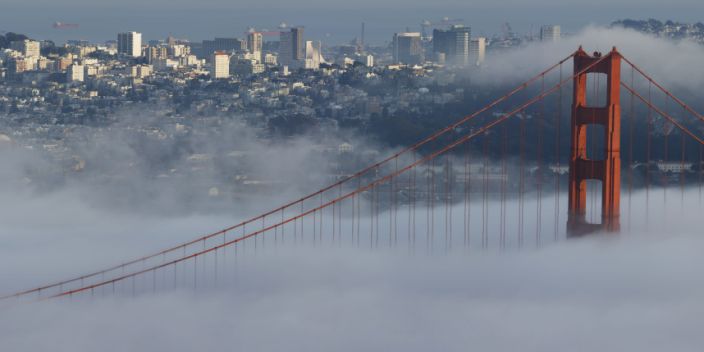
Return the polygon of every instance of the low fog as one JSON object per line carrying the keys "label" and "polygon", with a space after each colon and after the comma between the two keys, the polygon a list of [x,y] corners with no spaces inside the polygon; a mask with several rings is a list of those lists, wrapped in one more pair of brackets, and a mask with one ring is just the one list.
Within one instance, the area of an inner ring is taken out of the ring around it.
{"label": "low fog", "polygon": [[[447,254],[425,255],[422,249],[410,256],[403,246],[392,248],[356,248],[346,245],[271,245],[239,256],[230,273],[236,279],[228,285],[142,294],[52,301],[5,307],[0,320],[0,339],[7,350],[20,351],[52,350],[57,351],[88,350],[117,351],[137,350],[176,351],[239,349],[264,350],[354,351],[358,350],[465,351],[469,345],[485,350],[514,350],[518,346],[527,351],[594,350],[697,351],[703,341],[699,329],[704,311],[701,297],[704,291],[699,272],[704,263],[700,252],[704,243],[696,226],[702,208],[696,206],[696,192],[691,191],[684,211],[675,203],[672,210],[656,205],[649,211],[662,222],[649,221],[649,232],[596,236],[507,251],[493,250],[469,253],[459,248]],[[67,233],[69,228],[82,228],[75,220],[64,224],[62,231],[51,231],[56,241],[52,245],[39,243],[47,238],[40,229],[3,237],[3,243],[14,244],[2,254],[3,291],[9,282],[47,281],[42,273],[80,270],[54,260],[72,257],[82,266],[103,261],[99,254],[138,252],[168,239],[175,239],[199,227],[217,224],[223,218],[192,218],[160,223],[154,219],[98,219],[101,224],[111,224],[97,235],[83,224],[83,236]],[[151,233],[147,240],[130,230],[144,224]],[[640,232],[645,226],[642,208],[632,220]],[[668,212],[668,216],[655,216],[656,212]],[[40,216],[34,223],[42,224],[45,220]],[[642,204],[642,193],[635,197]]]}
{"label": "low fog", "polygon": [[[704,86],[704,63],[701,59],[704,55],[704,47],[692,41],[684,40],[678,42],[657,38],[628,29],[590,26],[571,36],[565,36],[559,42],[534,44],[517,50],[488,53],[486,67],[476,79],[483,84],[505,84],[517,81],[517,77],[526,78],[538,73],[575,51],[581,45],[588,54],[597,51],[606,54],[615,46],[623,55],[640,67],[662,85],[672,90],[681,90],[686,92],[701,91]],[[571,63],[566,63],[563,69],[564,77],[569,77],[572,71]],[[630,68],[624,63],[622,75],[625,79],[630,78]]]}
{"label": "low fog", "polygon": [[[454,246],[435,251],[426,250],[426,233],[419,230],[416,246],[409,250],[407,244],[370,246],[367,233],[358,246],[352,242],[282,243],[247,250],[229,267],[231,280],[195,290],[184,287],[147,294],[59,300],[0,306],[0,351],[192,351],[196,350],[387,351],[565,351],[699,351],[704,341],[700,331],[704,320],[704,286],[699,271],[704,265],[704,239],[701,235],[702,194],[699,186],[675,187],[623,194],[622,234],[600,234],[572,240],[564,239],[566,194],[561,193],[557,240],[553,231],[555,196],[546,192],[541,217],[545,239],[538,244],[535,238],[535,194],[526,199],[526,246],[501,249],[496,246],[499,202],[490,200],[489,250],[462,246],[462,205],[453,206]],[[252,152],[256,174],[288,178],[288,183],[256,198],[249,195],[212,201],[211,183],[224,181],[211,160],[198,167],[203,171],[159,187],[141,171],[150,166],[136,162],[129,177],[111,183],[84,176],[63,178],[59,184],[41,185],[36,176],[52,167],[37,151],[7,146],[0,153],[0,223],[0,295],[85,273],[159,250],[233,224],[312,190],[335,163],[326,157],[310,159],[309,152],[321,145],[336,146],[345,141],[369,149],[369,164],[393,152],[358,136],[336,136],[326,141],[311,134],[279,144],[264,143],[256,130],[231,126],[214,135],[188,136],[192,154],[205,151],[227,155],[234,151]],[[537,72],[583,44],[585,49],[607,51],[613,44],[665,85],[699,92],[703,49],[687,42],[672,44],[627,31],[590,28],[557,44],[530,47],[491,58],[485,73],[505,83],[517,79],[516,72],[504,67],[519,67],[521,72]],[[80,155],[88,167],[119,170],[132,160],[145,160],[128,136],[107,134],[105,143]],[[513,242],[516,226],[516,199],[510,199],[507,206],[507,237]],[[173,168],[193,167],[186,154],[175,158]],[[180,203],[193,187],[202,197]],[[418,229],[424,229],[425,208],[419,207]],[[473,214],[481,213],[481,201],[472,201]],[[408,232],[405,220],[399,223],[400,238]],[[93,135],[76,133],[75,144]],[[389,214],[381,212],[382,229]],[[477,237],[479,222],[470,231]],[[438,220],[437,233],[444,231]]]}

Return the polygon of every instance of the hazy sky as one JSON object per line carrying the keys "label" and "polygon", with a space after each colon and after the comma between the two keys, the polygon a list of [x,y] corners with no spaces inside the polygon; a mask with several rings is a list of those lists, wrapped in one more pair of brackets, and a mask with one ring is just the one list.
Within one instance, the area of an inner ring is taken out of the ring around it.
{"label": "hazy sky", "polygon": [[[135,30],[143,32],[146,39],[162,38],[169,34],[194,40],[218,36],[241,36],[247,27],[272,28],[282,22],[307,26],[309,37],[335,43],[346,42],[358,35],[361,21],[367,22],[367,41],[378,43],[388,41],[393,32],[407,29],[417,30],[422,19],[437,20],[445,16],[462,19],[474,28],[476,33],[491,35],[500,31],[502,22],[510,22],[516,31],[525,32],[547,23],[561,24],[568,31],[574,31],[589,23],[604,24],[620,18],[657,18],[662,20],[699,21],[698,15],[704,7],[699,0],[675,0],[663,5],[661,1],[649,0],[622,0],[616,1],[594,0],[582,5],[553,0],[522,1],[516,0],[499,1],[481,0],[471,2],[454,0],[418,1],[384,0],[333,1],[311,0],[300,1],[266,0],[252,2],[216,0],[191,1],[181,0],[155,0],[151,1],[125,0],[118,2],[79,0],[4,0],[0,14],[0,31],[24,32],[39,38],[51,38],[58,41],[69,39],[85,39],[99,41],[113,39],[118,31]],[[56,21],[78,23],[82,26],[75,30],[53,30],[50,25]]]}

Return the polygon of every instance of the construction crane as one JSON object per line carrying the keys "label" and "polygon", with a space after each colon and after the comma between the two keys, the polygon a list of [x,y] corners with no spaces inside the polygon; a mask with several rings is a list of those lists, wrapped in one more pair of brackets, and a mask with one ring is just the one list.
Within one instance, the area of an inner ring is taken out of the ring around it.
{"label": "construction crane", "polygon": [[431,28],[444,27],[448,27],[452,25],[464,23],[464,19],[452,19],[448,17],[443,17],[442,19],[433,21],[427,19],[422,21],[420,25],[421,27],[421,34],[423,38],[427,38],[429,33],[428,33]]}

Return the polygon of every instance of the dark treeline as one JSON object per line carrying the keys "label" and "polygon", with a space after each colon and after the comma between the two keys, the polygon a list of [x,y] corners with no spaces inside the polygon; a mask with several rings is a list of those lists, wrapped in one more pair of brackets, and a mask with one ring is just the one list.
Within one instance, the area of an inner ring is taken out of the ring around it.
{"label": "dark treeline", "polygon": [[14,41],[21,41],[27,39],[28,39],[28,37],[22,34],[12,33],[14,32],[9,32],[3,35],[0,34],[0,49],[2,49],[9,48],[11,43]]}

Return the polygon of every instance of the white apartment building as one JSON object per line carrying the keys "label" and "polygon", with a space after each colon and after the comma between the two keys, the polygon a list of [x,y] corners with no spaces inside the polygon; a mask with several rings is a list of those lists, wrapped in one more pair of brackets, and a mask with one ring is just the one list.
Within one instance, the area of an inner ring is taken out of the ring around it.
{"label": "white apartment building", "polygon": [[230,63],[230,58],[228,53],[222,52],[217,52],[213,54],[212,60],[212,64],[211,77],[215,79],[228,78],[230,75],[229,69]]}
{"label": "white apartment building", "polygon": [[67,74],[67,81],[70,82],[83,82],[84,80],[84,75],[85,69],[83,65],[76,64],[72,64],[72,65],[68,67]]}

